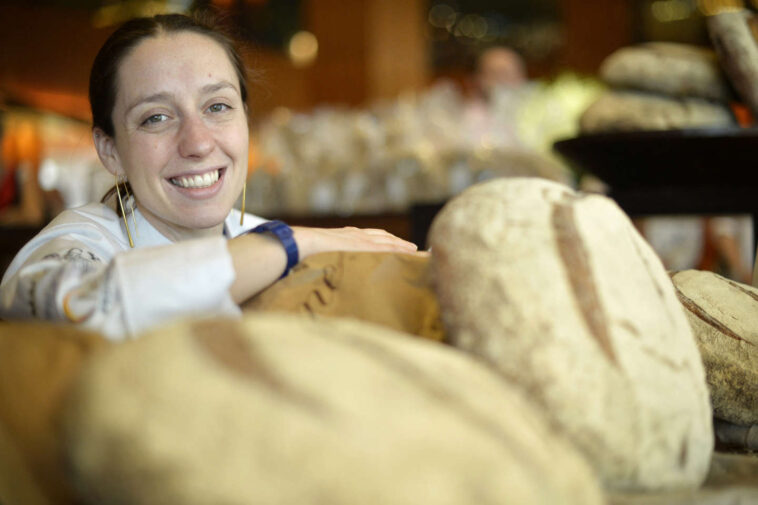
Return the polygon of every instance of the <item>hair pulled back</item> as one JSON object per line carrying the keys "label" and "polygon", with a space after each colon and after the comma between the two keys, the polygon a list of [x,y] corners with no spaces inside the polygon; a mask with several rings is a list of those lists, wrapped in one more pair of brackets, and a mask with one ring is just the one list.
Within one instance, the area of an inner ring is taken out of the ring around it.
{"label": "hair pulled back", "polygon": [[247,97],[246,68],[232,38],[221,28],[217,19],[210,13],[204,12],[191,15],[173,14],[159,15],[152,17],[135,18],[124,23],[108,38],[96,56],[90,73],[89,92],[89,99],[92,113],[93,127],[101,129],[106,135],[113,137],[115,133],[112,116],[117,90],[117,75],[121,62],[135,46],[145,39],[163,34],[187,31],[207,36],[219,43],[224,49],[237,74],[242,101],[246,103]]}

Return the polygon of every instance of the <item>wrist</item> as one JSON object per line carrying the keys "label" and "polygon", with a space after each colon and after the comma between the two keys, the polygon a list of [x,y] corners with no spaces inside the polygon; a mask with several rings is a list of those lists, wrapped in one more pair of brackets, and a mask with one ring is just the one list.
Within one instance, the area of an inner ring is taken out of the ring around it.
{"label": "wrist", "polygon": [[284,250],[286,258],[286,265],[283,273],[279,278],[285,277],[289,272],[300,260],[300,253],[297,241],[296,242],[294,231],[282,221],[268,221],[248,231],[247,233],[264,234],[270,235],[279,241]]}
{"label": "wrist", "polygon": [[311,231],[306,227],[292,227],[294,239],[298,246],[300,261],[311,255],[314,254],[313,245],[313,239]]}

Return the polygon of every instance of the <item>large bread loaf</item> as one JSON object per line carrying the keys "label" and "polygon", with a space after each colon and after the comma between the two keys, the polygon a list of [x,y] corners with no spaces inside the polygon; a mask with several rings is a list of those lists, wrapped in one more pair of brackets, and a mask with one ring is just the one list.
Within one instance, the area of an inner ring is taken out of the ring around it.
{"label": "large bread loaf", "polygon": [[67,395],[84,363],[97,352],[107,347],[107,342],[103,337],[92,332],[61,324],[22,322],[0,322],[0,502],[4,505],[70,505],[79,502],[68,481],[62,462],[64,449],[59,436],[58,428]]}
{"label": "large bread loaf", "polygon": [[685,308],[705,365],[707,380],[711,394],[714,413],[718,418],[742,425],[758,424],[758,289],[729,280],[711,272],[689,270],[673,274],[672,278],[677,290],[677,294]]}
{"label": "large bread loaf", "polygon": [[222,320],[180,324],[124,344],[94,362],[84,373],[72,400],[68,428],[72,468],[90,503],[170,505],[245,504],[466,504],[482,503],[594,505],[603,502],[594,475],[578,453],[549,430],[545,422],[508,384],[486,366],[451,348],[364,323],[337,319],[310,321],[294,315],[249,315],[241,322]]}
{"label": "large bread loaf", "polygon": [[603,94],[585,110],[580,119],[580,131],[585,134],[647,130],[689,129],[704,128],[719,128],[736,126],[736,121],[730,109],[725,105],[714,103],[698,98],[676,98],[639,92],[625,91],[610,91]]}
{"label": "large bread loaf", "polygon": [[699,485],[707,470],[713,442],[711,416],[703,367],[687,319],[661,263],[620,209],[608,197],[579,195],[566,186],[537,179],[499,179],[470,188],[445,206],[433,223],[430,234],[433,272],[446,330],[453,344],[489,361],[533,400],[560,430],[569,436],[590,460],[608,487],[615,489],[657,489]]}
{"label": "large bread loaf", "polygon": [[713,50],[684,44],[670,43],[649,43],[619,49],[606,58],[600,67],[599,74],[604,81],[616,88],[638,90],[678,97],[696,97],[727,103],[732,97],[730,87]]}
{"label": "large bread loaf", "polygon": [[438,304],[430,279],[429,259],[427,255],[378,252],[354,252],[338,251],[317,254],[304,259],[285,277],[243,304],[243,310],[254,311],[271,311],[307,314],[316,317],[347,317],[381,325],[403,332],[435,340],[443,340],[443,333]]}

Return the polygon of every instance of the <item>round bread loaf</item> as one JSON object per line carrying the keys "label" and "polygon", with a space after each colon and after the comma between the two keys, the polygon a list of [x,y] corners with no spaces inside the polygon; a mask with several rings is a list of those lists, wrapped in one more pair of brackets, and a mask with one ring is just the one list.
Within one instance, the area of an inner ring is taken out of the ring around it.
{"label": "round bread loaf", "polygon": [[676,97],[696,97],[728,103],[732,97],[730,87],[713,50],[691,45],[672,43],[649,43],[619,49],[606,58],[600,67],[599,74],[602,79],[613,87],[645,91]]}
{"label": "round bread loaf", "polygon": [[649,490],[699,485],[707,472],[713,442],[711,414],[703,367],[689,324],[662,264],[615,203],[603,196],[577,194],[568,187],[538,179],[499,179],[470,188],[445,206],[435,219],[430,232],[433,273],[446,332],[453,344],[487,360],[540,407],[546,416],[581,449],[609,488],[617,490]]}
{"label": "round bread loaf", "polygon": [[496,177],[541,177],[558,182],[567,183],[571,180],[571,174],[564,165],[555,160],[536,151],[521,149],[497,149],[479,148],[465,162],[471,172],[475,175],[474,180],[481,181]]}
{"label": "round bread loaf", "polygon": [[679,298],[685,308],[704,362],[715,416],[726,421],[742,425],[758,424],[758,289],[725,278],[711,272],[689,270],[673,274],[672,278]]}
{"label": "round bread loaf", "polygon": [[580,129],[583,134],[632,131],[731,127],[737,124],[731,111],[728,107],[701,99],[693,98],[682,98],[678,99],[645,93],[625,91],[605,92],[587,108],[580,118]]}
{"label": "round bread loaf", "polygon": [[98,358],[84,373],[71,400],[67,428],[71,466],[88,503],[171,505],[244,504],[446,504],[485,503],[598,505],[603,502],[596,478],[576,450],[550,431],[544,421],[505,381],[486,366],[453,349],[365,323],[338,319],[312,321],[293,315],[260,314],[239,321],[217,320],[178,324],[127,343]]}
{"label": "round bread loaf", "polygon": [[710,37],[725,71],[737,92],[755,114],[758,114],[758,48],[753,32],[756,22],[755,16],[745,9],[733,11],[726,11],[707,18],[707,26]]}

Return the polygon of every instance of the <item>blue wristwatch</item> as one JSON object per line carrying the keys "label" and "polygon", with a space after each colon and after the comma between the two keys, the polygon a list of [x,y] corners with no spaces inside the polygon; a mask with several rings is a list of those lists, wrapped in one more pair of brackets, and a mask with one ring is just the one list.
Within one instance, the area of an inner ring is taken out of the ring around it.
{"label": "blue wristwatch", "polygon": [[274,220],[263,223],[248,231],[247,233],[271,233],[280,241],[285,250],[287,258],[287,265],[280,279],[286,276],[289,272],[299,261],[299,251],[295,240],[293,231],[288,225],[283,222],[278,220]]}

